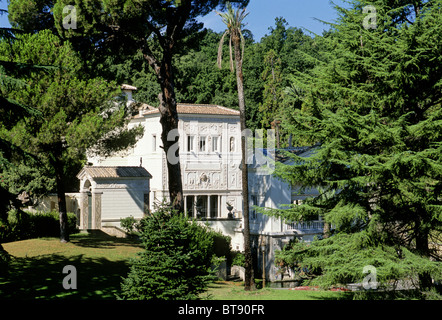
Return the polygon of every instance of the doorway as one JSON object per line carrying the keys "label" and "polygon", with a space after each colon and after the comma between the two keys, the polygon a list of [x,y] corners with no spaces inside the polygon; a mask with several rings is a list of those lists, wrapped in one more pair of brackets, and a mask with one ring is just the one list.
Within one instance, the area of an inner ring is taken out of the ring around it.
{"label": "doorway", "polygon": [[88,220],[87,218],[88,224],[88,229],[92,229],[92,194],[90,193],[88,193]]}

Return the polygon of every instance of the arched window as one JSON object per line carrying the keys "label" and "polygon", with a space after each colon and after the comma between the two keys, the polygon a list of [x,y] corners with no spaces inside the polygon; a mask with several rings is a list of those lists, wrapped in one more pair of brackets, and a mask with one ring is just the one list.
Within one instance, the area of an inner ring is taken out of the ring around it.
{"label": "arched window", "polygon": [[83,189],[85,192],[90,192],[91,190],[91,182],[88,180],[87,180],[84,182]]}

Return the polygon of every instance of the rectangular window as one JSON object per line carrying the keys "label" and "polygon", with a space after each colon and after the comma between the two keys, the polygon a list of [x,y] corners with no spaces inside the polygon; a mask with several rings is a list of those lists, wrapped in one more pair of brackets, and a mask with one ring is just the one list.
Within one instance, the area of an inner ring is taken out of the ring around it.
{"label": "rectangular window", "polygon": [[187,138],[187,151],[189,152],[194,151],[194,145],[193,147],[194,141],[194,136],[189,135]]}
{"label": "rectangular window", "polygon": [[212,218],[216,218],[219,216],[218,209],[218,195],[211,195],[210,198],[210,217]]}
{"label": "rectangular window", "polygon": [[250,210],[250,216],[251,220],[256,220],[257,216],[256,210],[255,210],[254,206],[257,205],[257,196],[255,195],[251,195]]}
{"label": "rectangular window", "polygon": [[216,137],[212,137],[212,151],[215,152],[219,152],[219,137],[215,136]]}
{"label": "rectangular window", "polygon": [[186,196],[186,208],[187,216],[190,217],[194,217],[194,211],[195,201],[194,196]]}
{"label": "rectangular window", "polygon": [[207,195],[204,195],[200,196],[196,196],[196,217],[199,218],[205,218],[207,217],[207,213],[208,207],[207,208],[208,201],[208,197]]}
{"label": "rectangular window", "polygon": [[206,150],[206,137],[204,136],[200,136],[199,145],[199,151],[201,152],[205,152]]}

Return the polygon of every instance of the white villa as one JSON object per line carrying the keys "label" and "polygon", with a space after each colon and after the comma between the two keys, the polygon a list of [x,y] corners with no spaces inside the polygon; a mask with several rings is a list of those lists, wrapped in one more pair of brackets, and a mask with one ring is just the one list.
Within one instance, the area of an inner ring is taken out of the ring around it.
{"label": "white villa", "polygon": [[[232,250],[243,251],[243,229],[241,175],[241,136],[239,118],[239,111],[217,105],[185,104],[178,103],[177,108],[179,119],[179,135],[180,159],[185,207],[188,215],[203,220],[213,228],[232,238]],[[80,202],[78,206],[80,210],[80,229],[99,229],[104,227],[119,226],[119,219],[131,215],[139,219],[149,210],[154,210],[154,205],[168,198],[168,183],[166,156],[162,148],[160,114],[157,108],[143,104],[137,115],[132,118],[129,126],[143,125],[144,135],[132,149],[106,158],[88,157],[89,166],[85,167],[77,176],[80,180]],[[311,190],[311,194],[297,194],[298,187],[293,187],[270,175],[257,174],[256,169],[251,166],[249,170],[249,202],[251,207],[250,222],[253,252],[257,258],[257,268],[262,270],[262,257],[265,257],[266,277],[271,281],[281,279],[273,262],[274,251],[282,249],[285,244],[295,237],[310,241],[314,235],[322,234],[322,224],[320,220],[308,225],[304,223],[285,223],[279,219],[259,214],[252,209],[253,205],[264,207],[278,208],[281,204],[298,203],[310,195],[316,194],[317,190]],[[289,150],[301,156],[309,156],[310,148],[293,148]],[[123,88],[131,104],[133,87],[125,85]],[[277,161],[290,161],[279,157]]]}

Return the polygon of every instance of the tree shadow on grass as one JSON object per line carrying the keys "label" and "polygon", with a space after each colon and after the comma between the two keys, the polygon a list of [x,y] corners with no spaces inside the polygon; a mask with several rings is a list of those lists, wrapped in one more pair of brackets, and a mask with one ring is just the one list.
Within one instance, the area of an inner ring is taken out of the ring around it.
{"label": "tree shadow on grass", "polygon": [[142,247],[140,241],[134,238],[119,238],[108,235],[103,232],[98,233],[96,232],[93,234],[76,234],[71,237],[71,243],[72,243],[78,246],[92,248],[111,249],[117,246],[138,246]]}
{"label": "tree shadow on grass", "polygon": [[[121,277],[126,276],[129,270],[129,266],[126,261],[110,261],[104,258],[88,258],[80,255],[67,258],[61,255],[53,254],[27,258],[18,258],[14,257],[10,263],[8,275],[0,277],[0,299],[106,299],[115,299],[120,290]],[[72,265],[76,268],[77,276],[77,289],[72,289],[66,290],[63,286],[63,278],[68,277],[70,281],[67,282],[72,284],[72,273],[63,273],[63,268],[67,265]]]}
{"label": "tree shadow on grass", "polygon": [[353,300],[354,296],[355,295],[351,292],[340,292],[339,295],[331,295],[324,293],[324,295],[322,296],[315,295],[307,296],[310,298],[317,300],[339,301],[342,301]]}
{"label": "tree shadow on grass", "polygon": [[338,300],[342,301],[349,300],[368,300],[372,301],[405,300],[419,300],[423,298],[422,293],[417,290],[389,290],[387,291],[359,291],[351,292],[353,291],[346,292],[342,292],[339,296],[331,297],[316,297],[316,299],[321,300]]}

